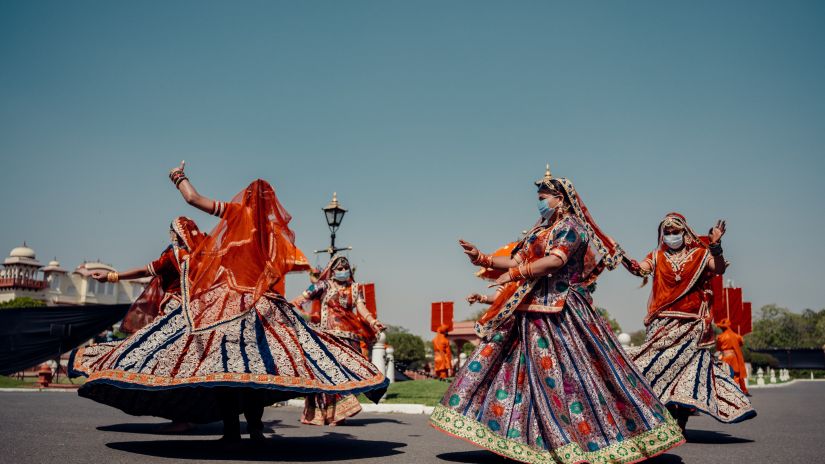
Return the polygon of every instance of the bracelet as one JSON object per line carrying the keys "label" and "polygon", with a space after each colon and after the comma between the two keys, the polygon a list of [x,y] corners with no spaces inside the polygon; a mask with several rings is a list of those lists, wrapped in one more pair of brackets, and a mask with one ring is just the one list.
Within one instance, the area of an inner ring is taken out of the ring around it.
{"label": "bracelet", "polygon": [[480,252],[475,260],[474,264],[478,265],[482,267],[488,268],[492,267],[493,259],[492,255],[486,255]]}
{"label": "bracelet", "polygon": [[527,279],[531,279],[535,277],[532,270],[532,263],[530,262],[526,262],[528,263],[523,263],[518,266],[519,272],[523,277]]}
{"label": "bracelet", "polygon": [[489,297],[486,295],[480,295],[480,297],[478,301],[481,303],[489,303]]}
{"label": "bracelet", "polygon": [[712,256],[717,257],[722,255],[723,254],[723,250],[721,244],[722,243],[713,243],[709,244],[709,249]]}
{"label": "bracelet", "polygon": [[187,178],[183,170],[178,169],[174,169],[176,170],[171,171],[169,175],[170,180],[174,183],[176,187],[184,180],[188,179]]}
{"label": "bracelet", "polygon": [[524,275],[520,271],[519,267],[511,267],[513,268],[509,268],[508,273],[511,281],[523,280],[524,279]]}
{"label": "bracelet", "polygon": [[108,272],[107,277],[107,282],[114,283],[118,282],[119,280],[119,274],[116,272]]}

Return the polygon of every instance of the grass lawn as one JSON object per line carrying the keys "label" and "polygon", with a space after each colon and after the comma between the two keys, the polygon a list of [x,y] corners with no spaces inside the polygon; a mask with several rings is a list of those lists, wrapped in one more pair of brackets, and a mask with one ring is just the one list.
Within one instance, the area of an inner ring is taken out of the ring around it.
{"label": "grass lawn", "polygon": [[[404,403],[409,404],[422,404],[428,406],[434,406],[441,400],[450,383],[434,380],[410,380],[391,384],[387,392],[385,403],[396,404]],[[363,403],[371,403],[364,395],[359,395],[359,400]]]}
{"label": "grass lawn", "polygon": [[26,383],[22,381],[15,378],[10,377],[6,376],[0,376],[0,388],[14,388],[24,386]]}
{"label": "grass lawn", "polygon": [[[12,377],[4,376],[0,376],[0,388],[27,388],[36,387],[37,382],[37,378],[28,377],[22,381]],[[85,382],[85,378],[70,379],[62,373],[59,380],[59,385],[67,385],[72,384],[77,385],[81,385]]]}

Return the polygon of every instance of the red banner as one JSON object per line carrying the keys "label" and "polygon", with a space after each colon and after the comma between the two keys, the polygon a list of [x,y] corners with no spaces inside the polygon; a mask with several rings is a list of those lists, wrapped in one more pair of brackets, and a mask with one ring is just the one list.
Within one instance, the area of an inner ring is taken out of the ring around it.
{"label": "red banner", "polygon": [[453,331],[453,314],[454,306],[453,302],[434,302],[431,306],[431,331],[436,332],[441,325],[446,325],[449,331]]}
{"label": "red banner", "polygon": [[363,290],[366,306],[368,310],[373,317],[377,319],[377,309],[375,291],[375,283],[362,283]]}
{"label": "red banner", "polygon": [[731,321],[733,327],[735,329],[741,318],[743,302],[742,292],[742,288],[725,288],[726,299],[725,310],[727,318]]}
{"label": "red banner", "polygon": [[742,336],[746,335],[752,331],[752,306],[751,302],[744,302],[743,305],[742,315],[737,332]]}
{"label": "red banner", "polygon": [[711,278],[711,289],[713,293],[713,304],[711,310],[713,317],[713,321],[717,323],[726,317],[725,304],[726,299],[724,289],[723,276],[717,275]]}

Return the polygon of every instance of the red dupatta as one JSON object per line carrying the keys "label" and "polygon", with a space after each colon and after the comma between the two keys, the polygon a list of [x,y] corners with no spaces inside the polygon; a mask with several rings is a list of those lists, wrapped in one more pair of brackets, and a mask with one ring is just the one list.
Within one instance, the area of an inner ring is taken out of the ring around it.
{"label": "red dupatta", "polygon": [[259,179],[240,192],[228,203],[219,223],[210,233],[190,254],[188,259],[182,262],[182,292],[184,307],[190,327],[194,330],[204,330],[235,319],[249,311],[265,293],[272,292],[282,280],[295,261],[294,232],[288,227],[291,217],[280,203],[271,184]]}
{"label": "red dupatta", "polygon": [[[658,247],[650,256],[653,266],[653,283],[648,305],[648,313],[645,319],[645,324],[660,315],[688,318],[704,317],[702,308],[709,301],[704,293],[706,280],[704,276],[710,256],[705,237],[699,237],[688,225],[684,216],[677,213],[668,213],[660,224],[658,230],[659,234]],[[667,225],[678,227],[684,231],[684,246],[688,255],[677,271],[666,258],[667,248],[663,241],[664,230]]]}

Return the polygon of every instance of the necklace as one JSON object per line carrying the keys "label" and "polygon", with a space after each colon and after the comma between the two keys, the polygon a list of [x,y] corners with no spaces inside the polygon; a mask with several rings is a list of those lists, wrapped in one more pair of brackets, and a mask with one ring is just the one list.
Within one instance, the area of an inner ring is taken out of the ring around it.
{"label": "necklace", "polygon": [[676,283],[682,281],[681,272],[684,265],[687,261],[690,254],[686,248],[684,248],[678,252],[670,253],[672,252],[667,251],[663,254],[675,273],[676,274],[675,279]]}

